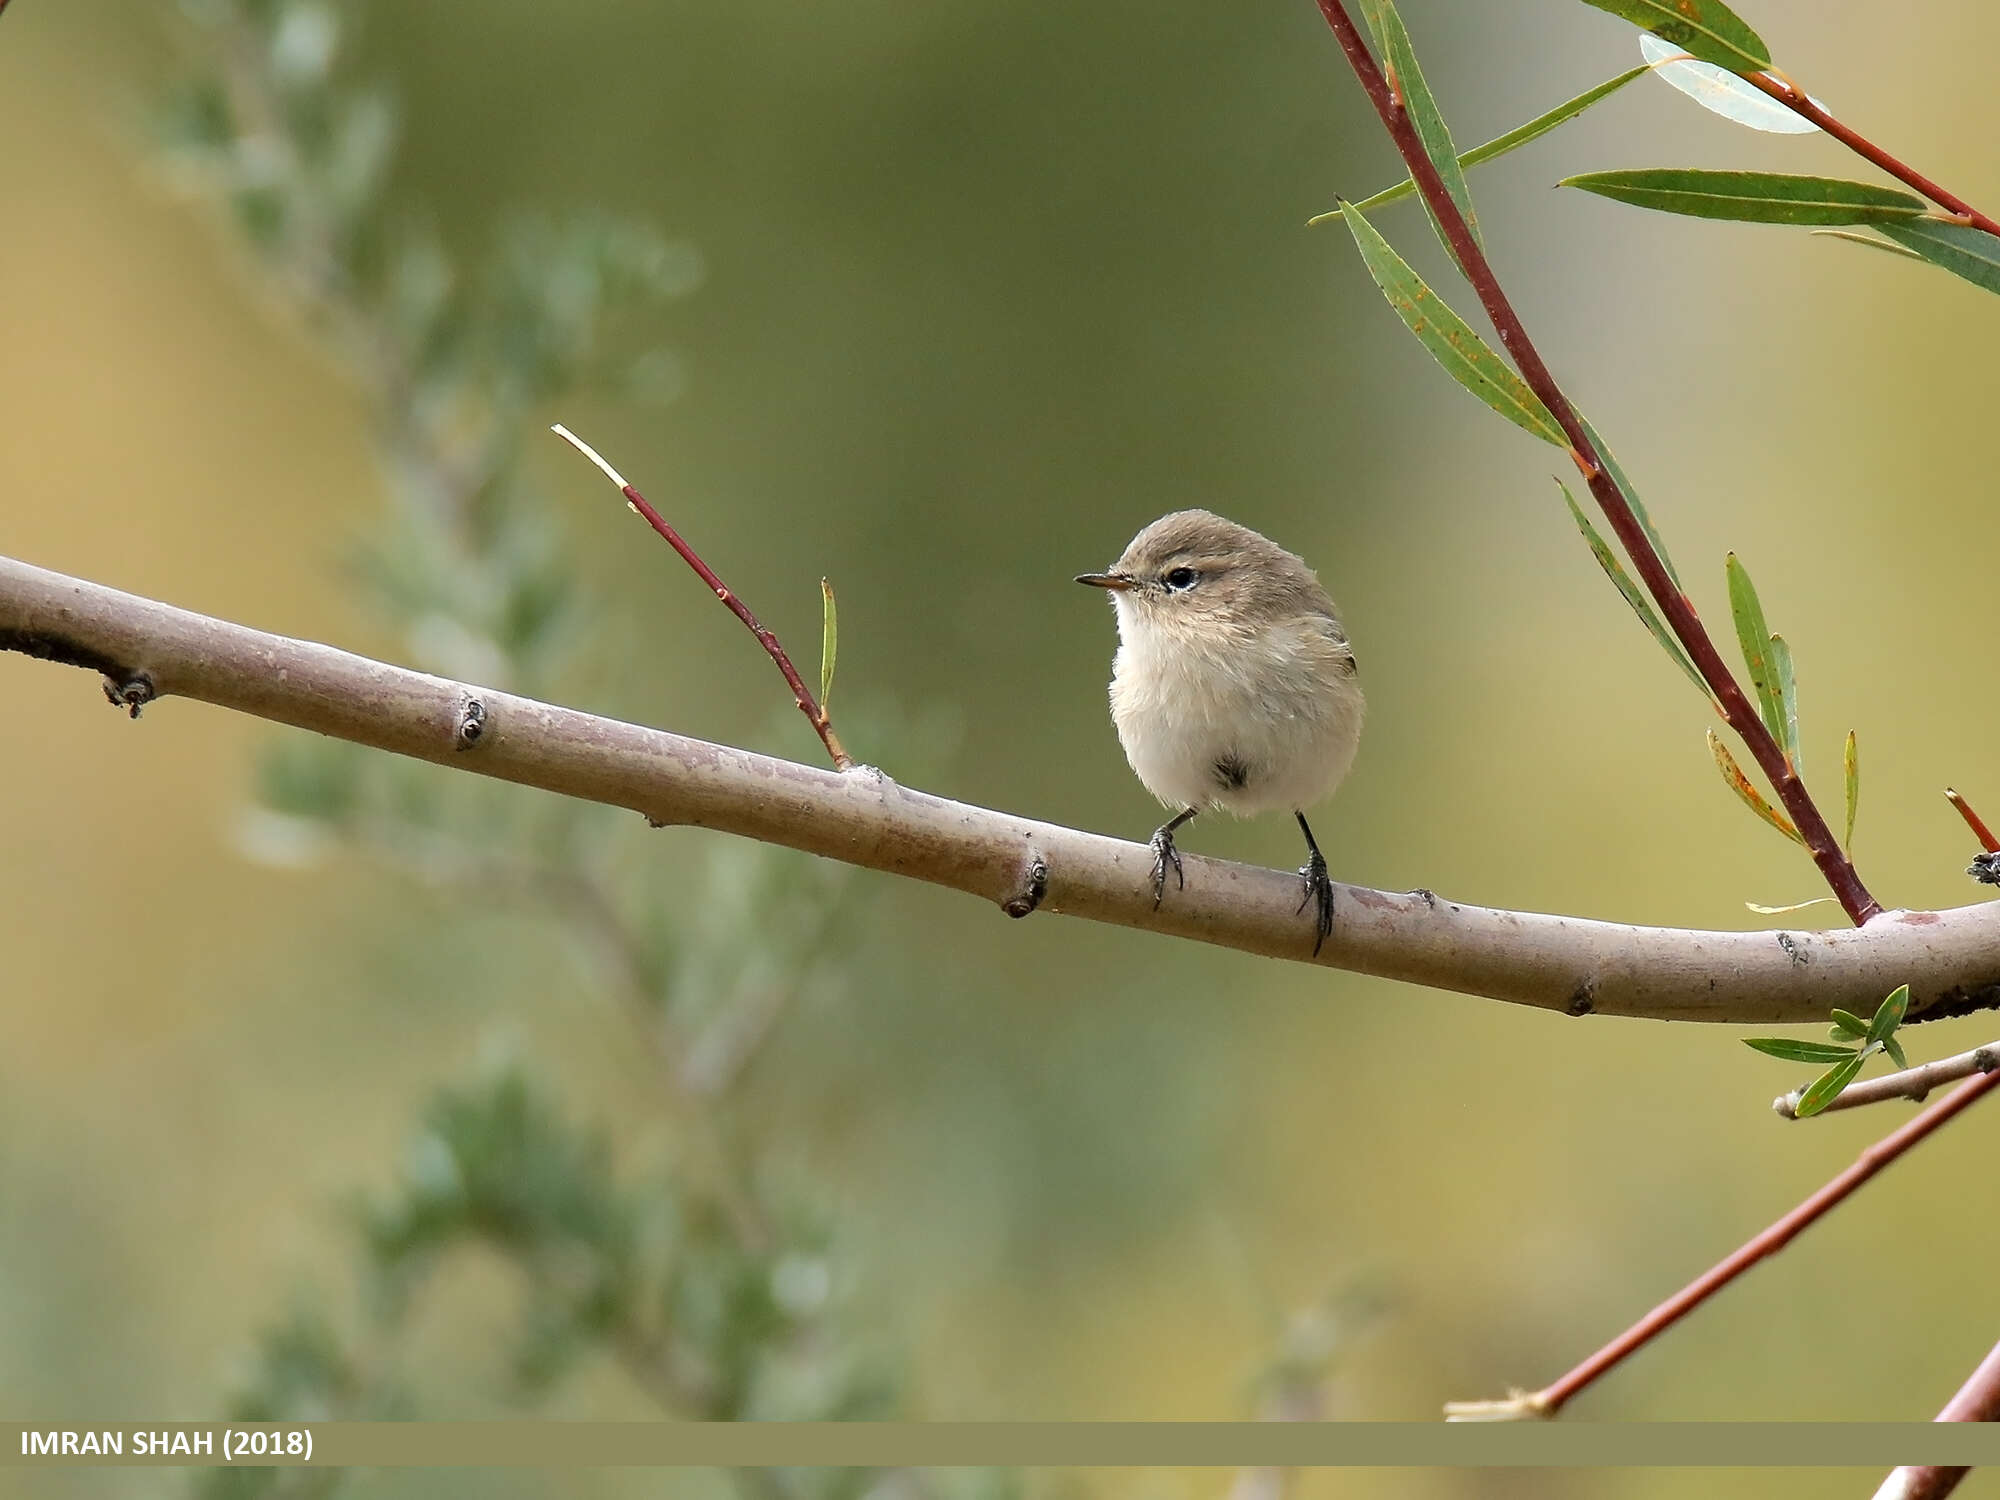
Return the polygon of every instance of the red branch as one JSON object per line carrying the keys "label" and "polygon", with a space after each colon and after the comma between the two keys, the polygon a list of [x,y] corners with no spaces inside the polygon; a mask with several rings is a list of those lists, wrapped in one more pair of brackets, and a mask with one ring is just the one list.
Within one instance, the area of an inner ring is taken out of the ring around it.
{"label": "red branch", "polygon": [[724,603],[753,634],[778,667],[793,692],[797,704],[821,738],[837,770],[846,771],[855,765],[835,734],[827,711],[821,706],[802,679],[778,639],[719,577],[636,488],[627,483],[620,487],[627,501],[702,579],[720,601]]}
{"label": "red branch", "polygon": [[[1941,1422],[2000,1422],[2000,1343],[1996,1345],[1934,1420]],[[1939,1500],[1951,1493],[1970,1470],[1962,1466],[1903,1466],[1891,1472],[1877,1492],[1877,1500]]]}
{"label": "red branch", "polygon": [[2000,237],[2000,225],[1829,114],[1787,79],[1766,73],[1740,75],[1744,80],[1815,125],[1859,155],[1971,225]]}
{"label": "red branch", "polygon": [[1318,0],[1320,9],[1429,206],[1454,255],[1524,379],[1558,422],[1571,446],[1573,460],[1670,627],[1707,683],[1728,726],[1737,734],[1767,776],[1832,891],[1856,926],[1881,911],[1803,784],[1717,650],[1690,601],[1674,581],[1594,447],[1576,411],[1539,355],[1455,202],[1451,198],[1406,112],[1367,48],[1341,0]]}
{"label": "red branch", "polygon": [[1954,789],[1946,788],[1944,794],[1965,821],[1986,852],[1991,853],[2000,852],[2000,842],[1965,798]]}
{"label": "red branch", "polygon": [[1795,1236],[1844,1201],[1871,1178],[2000,1084],[2000,1070],[1975,1078],[1918,1114],[1899,1129],[1866,1148],[1853,1164],[1792,1210],[1548,1387],[1520,1401],[1524,1410],[1553,1417],[1570,1399],[1759,1262],[1783,1249]]}
{"label": "red branch", "polygon": [[838,771],[850,770],[854,764],[834,733],[828,711],[808,689],[778,639],[718,577],[663,516],[596,451],[559,422],[550,429],[577,450],[619,488],[630,507],[653,527],[750,631],[778,667],[793,692],[795,701],[823,742]]}

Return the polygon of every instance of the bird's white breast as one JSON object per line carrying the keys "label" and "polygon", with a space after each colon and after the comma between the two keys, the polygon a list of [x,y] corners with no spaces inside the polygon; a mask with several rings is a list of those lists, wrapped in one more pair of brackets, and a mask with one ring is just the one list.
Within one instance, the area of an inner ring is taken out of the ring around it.
{"label": "bird's white breast", "polygon": [[1146,788],[1170,808],[1218,808],[1240,816],[1275,810],[1299,811],[1327,797],[1348,772],[1356,751],[1365,703],[1346,647],[1329,621],[1289,619],[1222,633],[1204,629],[1197,640],[1141,615],[1133,601],[1117,596],[1121,640],[1111,686],[1112,715],[1130,764]]}

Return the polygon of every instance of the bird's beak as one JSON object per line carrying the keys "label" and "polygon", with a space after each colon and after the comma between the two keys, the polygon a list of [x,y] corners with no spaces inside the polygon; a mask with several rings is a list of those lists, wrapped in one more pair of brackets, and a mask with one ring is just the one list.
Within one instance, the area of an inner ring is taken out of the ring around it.
{"label": "bird's beak", "polygon": [[1080,584],[1116,591],[1128,591],[1135,587],[1136,582],[1130,575],[1115,572],[1109,573],[1089,573],[1076,576],[1075,581]]}

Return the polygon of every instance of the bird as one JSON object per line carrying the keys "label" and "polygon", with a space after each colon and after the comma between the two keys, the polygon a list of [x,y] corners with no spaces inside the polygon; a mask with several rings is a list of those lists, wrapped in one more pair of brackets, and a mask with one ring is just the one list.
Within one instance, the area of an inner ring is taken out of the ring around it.
{"label": "bird", "polygon": [[1330,795],[1349,772],[1356,754],[1365,708],[1354,652],[1332,600],[1304,560],[1259,533],[1203,508],[1167,513],[1140,530],[1108,570],[1077,575],[1076,583],[1107,590],[1115,607],[1119,639],[1109,691],[1111,715],[1129,764],[1145,788],[1175,813],[1152,834],[1154,909],[1162,905],[1168,868],[1184,889],[1184,869],[1173,835],[1206,809],[1243,817],[1273,811],[1292,811],[1308,847],[1299,912],[1316,902],[1314,957],[1333,930],[1333,893],[1327,866],[1303,811]]}

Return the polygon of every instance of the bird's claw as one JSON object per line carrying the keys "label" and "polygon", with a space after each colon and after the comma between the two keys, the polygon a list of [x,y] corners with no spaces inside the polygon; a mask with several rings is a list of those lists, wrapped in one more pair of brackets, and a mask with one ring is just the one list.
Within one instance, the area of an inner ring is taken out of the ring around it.
{"label": "bird's claw", "polygon": [[1307,863],[1297,871],[1306,887],[1297,911],[1303,913],[1307,904],[1317,898],[1316,933],[1313,956],[1317,957],[1334,924],[1333,890],[1324,858],[1314,849]]}
{"label": "bird's claw", "polygon": [[1154,909],[1158,911],[1163,899],[1166,873],[1170,863],[1179,889],[1184,889],[1185,882],[1182,860],[1174,841],[1171,828],[1164,826],[1156,830],[1148,844],[1153,853],[1152,883],[1154,895]]}

